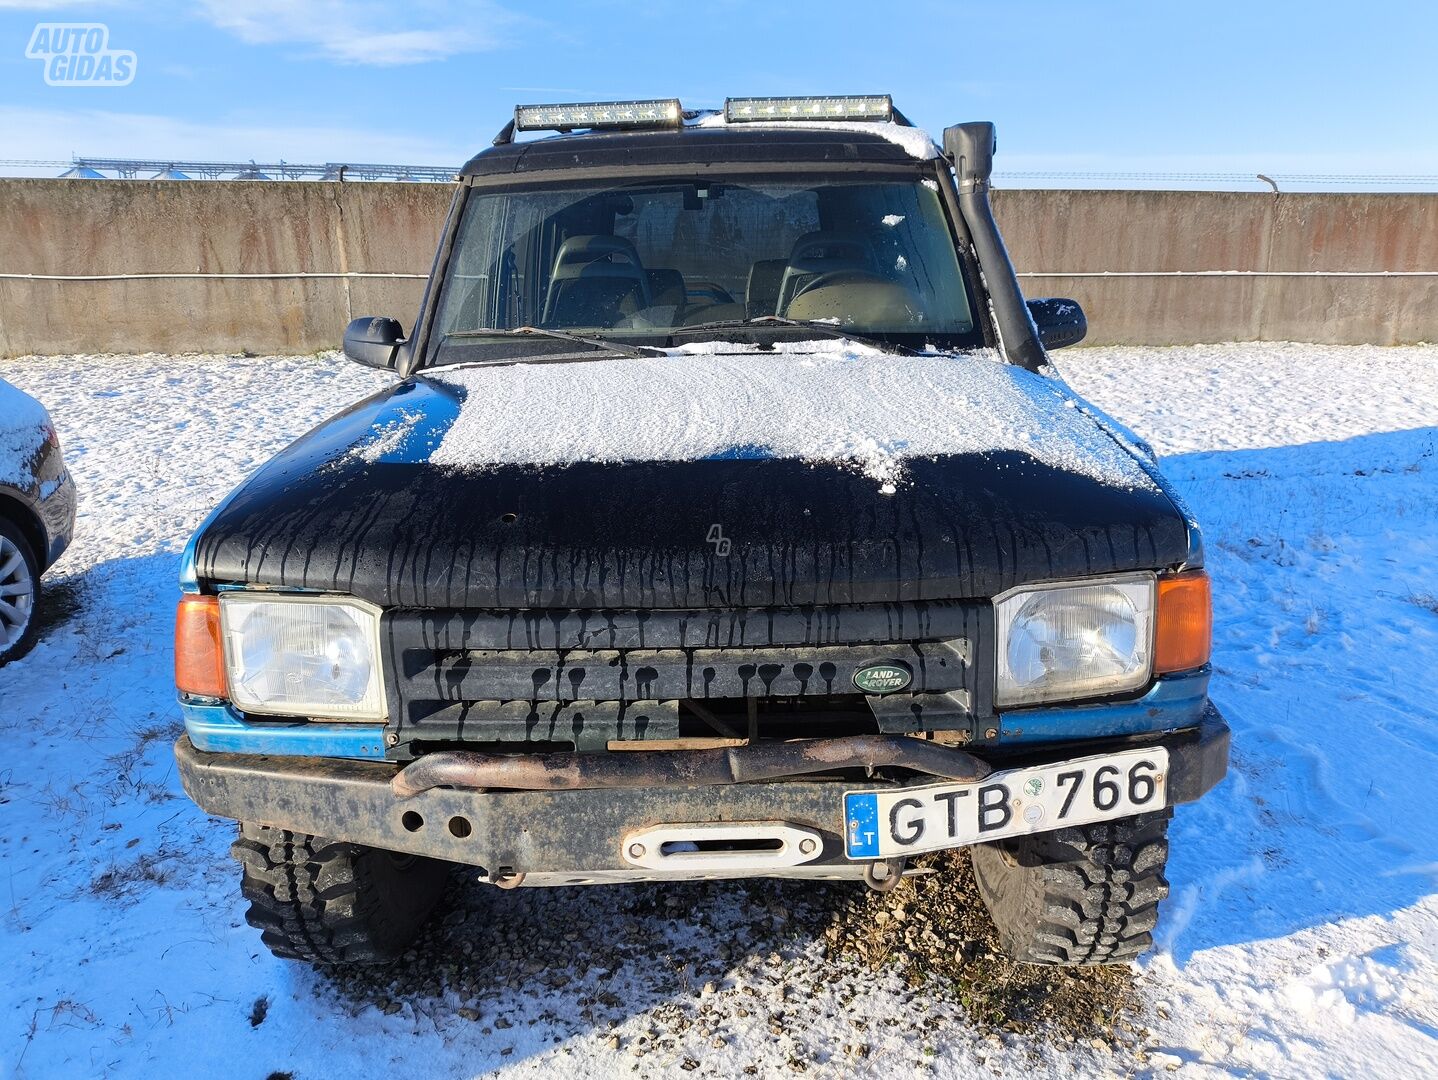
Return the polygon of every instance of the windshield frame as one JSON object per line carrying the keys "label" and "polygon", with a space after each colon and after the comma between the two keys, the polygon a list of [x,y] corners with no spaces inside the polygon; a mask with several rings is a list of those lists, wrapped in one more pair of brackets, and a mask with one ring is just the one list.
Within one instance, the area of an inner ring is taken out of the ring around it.
{"label": "windshield frame", "polygon": [[[958,263],[959,274],[975,326],[969,333],[929,335],[919,333],[855,334],[883,340],[907,349],[958,352],[997,347],[980,271],[957,202],[952,174],[943,157],[902,164],[892,162],[806,161],[759,163],[729,161],[554,170],[545,172],[478,175],[460,178],[411,341],[405,374],[472,361],[438,362],[442,339],[434,332],[437,315],[471,195],[536,191],[609,183],[618,187],[647,182],[758,182],[804,178],[906,183],[937,182],[938,201]],[[671,337],[648,331],[636,333],[585,330],[586,336],[638,347],[673,348],[696,341],[733,341],[738,347],[807,340],[802,329],[778,324],[758,325],[740,330],[679,332]],[[500,360],[512,354],[516,360],[545,357],[574,347],[557,340],[547,344],[531,339],[518,349],[516,339],[497,335],[485,344],[490,356],[476,355],[474,361]]]}

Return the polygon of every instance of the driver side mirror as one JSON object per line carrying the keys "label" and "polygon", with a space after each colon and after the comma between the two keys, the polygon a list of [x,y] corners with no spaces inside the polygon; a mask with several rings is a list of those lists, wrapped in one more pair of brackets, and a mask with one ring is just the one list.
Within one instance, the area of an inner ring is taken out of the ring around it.
{"label": "driver side mirror", "polygon": [[383,369],[393,369],[398,348],[405,340],[403,327],[396,319],[385,317],[363,317],[352,320],[344,331],[343,352],[348,359],[366,366]]}
{"label": "driver side mirror", "polygon": [[1047,351],[1077,344],[1087,336],[1087,321],[1081,306],[1074,300],[1062,298],[1043,298],[1027,300],[1027,307],[1037,330],[1040,342]]}

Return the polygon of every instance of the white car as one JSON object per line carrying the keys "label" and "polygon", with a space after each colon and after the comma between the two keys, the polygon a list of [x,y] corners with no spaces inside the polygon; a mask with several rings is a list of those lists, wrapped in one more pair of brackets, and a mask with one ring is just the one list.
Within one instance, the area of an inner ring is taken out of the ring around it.
{"label": "white car", "polygon": [[33,645],[38,629],[36,618],[40,600],[41,576],[59,558],[73,537],[76,509],[75,487],[62,458],[57,433],[43,405],[0,378],[0,666],[19,658]]}

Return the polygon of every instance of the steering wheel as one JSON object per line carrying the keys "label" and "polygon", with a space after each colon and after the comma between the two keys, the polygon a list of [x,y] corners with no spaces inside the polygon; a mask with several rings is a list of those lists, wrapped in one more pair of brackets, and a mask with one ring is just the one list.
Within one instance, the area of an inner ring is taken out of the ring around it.
{"label": "steering wheel", "polygon": [[886,279],[870,271],[850,268],[822,273],[800,287],[790,300],[790,304],[810,291],[820,288],[837,285],[856,284],[863,285],[888,283]]}

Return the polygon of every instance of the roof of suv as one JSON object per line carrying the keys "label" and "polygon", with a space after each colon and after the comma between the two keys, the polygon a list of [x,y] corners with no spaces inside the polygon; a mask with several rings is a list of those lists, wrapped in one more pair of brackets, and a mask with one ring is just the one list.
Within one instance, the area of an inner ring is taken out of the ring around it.
{"label": "roof of suv", "polygon": [[619,168],[638,165],[692,165],[795,162],[889,164],[900,167],[922,167],[937,155],[932,143],[920,129],[893,124],[856,123],[848,125],[700,123],[658,130],[594,131],[498,145],[480,152],[463,167],[459,175],[466,177],[591,168]]}

